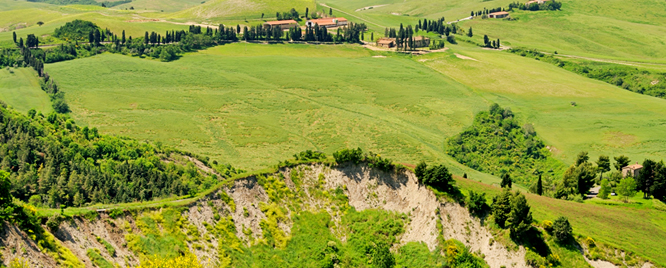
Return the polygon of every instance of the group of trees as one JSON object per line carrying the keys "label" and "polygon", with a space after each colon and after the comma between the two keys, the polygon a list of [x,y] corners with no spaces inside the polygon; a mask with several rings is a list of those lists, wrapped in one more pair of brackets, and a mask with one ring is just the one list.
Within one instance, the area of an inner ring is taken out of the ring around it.
{"label": "group of trees", "polygon": [[[500,48],[500,39],[494,40],[491,41],[487,35],[484,35],[484,47],[498,49]],[[471,27],[470,30],[471,32]]]}
{"label": "group of trees", "polygon": [[405,27],[401,23],[399,29],[397,30],[393,28],[385,28],[385,36],[396,39],[395,43],[398,50],[410,50],[415,48],[414,39],[414,34],[415,32],[411,25]]}
{"label": "group of trees", "polygon": [[[57,207],[61,205],[72,206],[80,206],[96,203],[114,203],[150,200],[159,197],[192,194],[213,186],[219,178],[210,174],[204,174],[178,152],[161,146],[156,147],[129,139],[100,135],[95,128],[79,127],[72,120],[54,113],[45,116],[32,110],[25,115],[0,107],[0,167],[10,172],[11,194],[18,199],[39,206]],[[230,169],[226,166],[216,166],[221,171]]]}
{"label": "group of trees", "polygon": [[423,30],[427,32],[435,32],[440,34],[444,34],[448,35],[447,30],[448,26],[445,22],[445,18],[443,17],[441,18],[436,20],[432,20],[424,19],[423,21],[419,20],[419,24],[415,27],[417,32],[420,30]]}
{"label": "group of trees", "polygon": [[632,66],[628,66],[610,63],[603,63],[588,61],[568,61],[557,58],[551,55],[547,55],[534,49],[513,48],[508,51],[522,56],[534,58],[544,62],[548,62],[557,66],[581,75],[608,83],[636,93],[662,98],[666,98],[666,81],[663,81],[662,77],[666,76],[666,73],[636,68]]}
{"label": "group of trees", "polygon": [[[623,178],[619,171],[630,162],[626,156],[615,157],[616,160],[615,167],[618,171],[605,178],[600,177],[600,190],[598,196],[603,199],[607,199],[612,192],[617,193],[626,202],[629,197],[633,197],[639,191],[643,193],[643,198],[648,198],[652,197],[666,202],[666,166],[663,161],[656,162],[650,159],[645,159],[642,164],[643,167],[636,178],[632,177],[630,173],[627,177]],[[601,165],[597,162],[598,168],[601,172],[610,170],[610,168],[603,165],[603,161]],[[609,158],[606,156],[600,156],[600,160]]]}
{"label": "group of trees", "polygon": [[[281,12],[276,12],[276,17],[278,21],[281,20],[300,20],[300,17],[298,12],[293,8],[288,12],[287,12],[279,13]],[[309,11],[306,11],[306,15],[307,13]]]}
{"label": "group of trees", "polygon": [[488,14],[496,12],[505,11],[500,7],[496,7],[498,8],[488,9],[484,8],[483,10],[475,11],[471,11],[470,15],[471,17],[480,16],[488,15]]}
{"label": "group of trees", "polygon": [[455,188],[455,182],[447,168],[443,165],[438,165],[430,167],[423,161],[416,166],[415,170],[415,174],[419,182],[420,183],[431,186],[436,189],[446,192],[452,192]]}
{"label": "group of trees", "polygon": [[509,10],[517,9],[522,10],[536,11],[541,10],[560,10],[562,5],[562,3],[554,0],[549,0],[551,1],[546,1],[541,4],[535,2],[528,5],[526,3],[518,2],[510,3],[508,9]]}
{"label": "group of trees", "polygon": [[364,154],[361,148],[355,149],[343,149],[332,154],[336,162],[339,164],[351,163],[358,164],[362,162],[367,163],[368,167],[373,167],[387,172],[397,169],[404,168],[400,165],[396,165],[389,159],[383,158],[377,154],[370,152]]}
{"label": "group of trees", "polygon": [[512,236],[520,239],[531,227],[532,221],[532,215],[530,208],[524,195],[519,192],[512,192],[509,188],[505,188],[502,192],[494,198],[491,207],[493,217],[496,224],[502,228],[509,228]]}
{"label": "group of trees", "polygon": [[450,138],[446,141],[447,147],[447,153],[453,157],[459,162],[477,170],[499,176],[509,174],[514,181],[525,184],[531,183],[540,170],[556,170],[563,169],[560,163],[550,157],[551,153],[537,136],[536,132],[531,124],[526,124],[521,127],[515,118],[510,108],[503,108],[496,104],[492,104],[489,110],[480,112],[475,116],[472,126],[457,135]]}

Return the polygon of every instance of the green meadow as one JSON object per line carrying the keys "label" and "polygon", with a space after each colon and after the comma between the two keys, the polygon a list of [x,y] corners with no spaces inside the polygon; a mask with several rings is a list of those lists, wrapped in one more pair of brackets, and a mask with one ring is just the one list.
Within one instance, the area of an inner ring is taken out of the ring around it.
{"label": "green meadow", "polygon": [[[433,54],[422,57],[426,65],[457,81],[466,85],[489,102],[496,102],[505,107],[511,107],[522,121],[533,124],[539,136],[550,146],[554,156],[568,165],[574,161],[576,154],[582,151],[588,151],[593,160],[602,154],[613,156],[625,154],[634,162],[641,162],[646,158],[659,160],[666,159],[666,100],[635,93],[596,80],[592,80],[552,65],[505,52],[480,49],[467,45],[460,45],[442,54]],[[464,55],[473,59],[459,59],[454,53]]]}
{"label": "green meadow", "polygon": [[6,69],[0,69],[0,99],[18,111],[19,111],[24,113],[31,109],[35,109],[45,114],[52,112],[51,103],[47,94],[40,87],[35,71],[30,68],[11,68],[11,72]]}
{"label": "green meadow", "polygon": [[[407,57],[383,57],[357,46],[266,45],[237,43],[188,54],[176,61],[167,63],[119,55],[105,54],[93,57],[48,65],[46,70],[58,80],[67,97],[77,122],[98,127],[102,132],[134,137],[140,140],[158,141],[186,150],[209,156],[213,159],[251,170],[272,165],[306,149],[316,149],[330,154],[338,149],[359,147],[405,163],[415,163],[423,159],[448,163],[456,173],[472,172],[451,160],[442,149],[445,138],[459,132],[470,123],[475,112],[488,107],[489,103],[465,86],[422,65]],[[475,173],[478,177],[494,181],[492,176]]]}

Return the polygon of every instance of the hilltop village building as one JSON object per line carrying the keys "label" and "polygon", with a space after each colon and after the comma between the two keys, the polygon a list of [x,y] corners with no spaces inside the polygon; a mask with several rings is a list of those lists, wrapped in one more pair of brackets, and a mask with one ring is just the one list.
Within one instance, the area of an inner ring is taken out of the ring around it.
{"label": "hilltop village building", "polygon": [[264,26],[279,27],[282,31],[290,29],[294,27],[298,27],[298,23],[294,20],[282,20],[278,21],[269,21],[264,23]]}
{"label": "hilltop village building", "polygon": [[623,177],[632,176],[633,178],[637,178],[639,176],[641,169],[642,171],[643,166],[637,163],[636,164],[623,167],[622,169],[622,173]]}
{"label": "hilltop village building", "polygon": [[340,17],[336,18],[329,18],[315,19],[309,20],[306,22],[306,26],[310,27],[314,27],[316,25],[323,26],[327,28],[341,27],[344,26],[348,25],[348,20],[344,18]]}
{"label": "hilltop village building", "polygon": [[509,13],[505,11],[500,11],[502,12],[497,12],[491,13],[487,16],[490,18],[504,18],[509,16]]}

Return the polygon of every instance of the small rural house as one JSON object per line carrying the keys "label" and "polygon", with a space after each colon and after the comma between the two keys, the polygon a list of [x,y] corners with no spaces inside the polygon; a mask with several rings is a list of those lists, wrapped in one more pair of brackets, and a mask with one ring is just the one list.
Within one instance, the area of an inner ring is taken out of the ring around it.
{"label": "small rural house", "polygon": [[623,177],[632,176],[633,178],[637,178],[639,176],[641,169],[642,171],[643,166],[637,163],[636,164],[623,167],[622,169],[622,173]]}
{"label": "small rural house", "polygon": [[386,37],[382,38],[379,38],[379,40],[377,40],[377,45],[378,47],[391,48],[395,46],[395,38],[391,38]]}
{"label": "small rural house", "polygon": [[327,28],[331,28],[338,27],[346,26],[348,24],[348,20],[344,18],[340,17],[338,18],[329,18],[315,19],[309,20],[306,22],[306,26],[311,27],[315,26],[316,25],[323,26]]}
{"label": "small rural house", "polygon": [[430,44],[430,39],[424,36],[415,36],[414,38],[413,36],[414,48],[423,47],[428,47]]}
{"label": "small rural house", "polygon": [[298,27],[298,23],[294,20],[281,20],[279,21],[269,21],[264,23],[264,26],[279,27],[282,31],[290,29],[294,27]]}
{"label": "small rural house", "polygon": [[491,13],[487,16],[490,18],[504,18],[509,16],[509,13],[505,11],[500,11],[502,12],[497,12]]}

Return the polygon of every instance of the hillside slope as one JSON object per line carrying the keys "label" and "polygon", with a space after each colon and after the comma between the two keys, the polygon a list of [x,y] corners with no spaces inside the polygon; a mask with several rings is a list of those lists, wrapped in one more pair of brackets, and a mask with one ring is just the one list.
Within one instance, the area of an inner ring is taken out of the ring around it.
{"label": "hillside slope", "polygon": [[[527,251],[521,246],[502,244],[505,238],[481,219],[471,216],[466,208],[436,196],[432,191],[417,182],[416,177],[409,171],[388,173],[362,165],[332,166],[321,164],[308,164],[282,169],[278,172],[251,176],[228,181],[225,187],[185,206],[165,206],[161,208],[123,211],[113,210],[79,216],[61,222],[54,234],[58,241],[67,248],[89,268],[106,262],[134,266],[153,256],[167,259],[192,252],[203,265],[242,267],[313,267],[328,263],[348,267],[367,267],[373,248],[382,243],[390,244],[397,264],[409,267],[439,267],[445,260],[439,252],[456,240],[469,247],[469,251],[482,256],[489,267],[530,267],[525,263]],[[26,258],[33,267],[51,267],[55,262],[48,254],[40,253],[37,246],[20,231],[7,225],[0,237],[4,264],[17,257]],[[565,249],[549,242],[550,250],[562,256],[561,267],[580,267],[588,265],[577,249]],[[600,260],[592,263],[594,267],[608,267],[609,263]],[[632,264],[642,266],[643,262]]]}
{"label": "hillside slope", "polygon": [[[470,216],[466,209],[454,203],[441,202],[434,193],[418,183],[412,172],[387,173],[363,166],[330,167],[319,164],[286,168],[275,174],[259,175],[235,180],[225,188],[184,207],[168,207],[151,210],[125,212],[113,211],[102,212],[97,216],[77,217],[63,221],[54,233],[55,237],[89,268],[94,265],[88,256],[90,251],[96,251],[107,261],[125,266],[138,264],[144,257],[155,255],[165,258],[173,257],[178,251],[194,253],[202,263],[230,264],[235,267],[255,266],[266,267],[279,263],[292,268],[311,261],[322,262],[319,255],[305,256],[297,264],[291,255],[305,254],[302,242],[317,250],[322,246],[337,244],[340,265],[365,267],[367,262],[356,262],[367,257],[355,255],[359,243],[371,243],[362,236],[374,236],[377,241],[389,241],[393,246],[398,263],[420,263],[416,256],[407,254],[409,248],[416,247],[420,253],[436,264],[441,234],[437,227],[439,221],[445,226],[444,239],[455,238],[470,246],[470,251],[482,254],[491,268],[514,263],[514,267],[526,267],[523,249],[511,252],[499,243],[488,243],[493,237],[477,219]],[[31,240],[23,238],[20,231],[7,227],[0,237],[5,265],[13,258],[24,257],[35,267],[50,267],[54,261],[37,250]],[[324,237],[322,241],[306,233],[313,230],[323,232],[316,235]],[[391,230],[396,235],[383,236]],[[305,223],[314,225],[304,229]],[[371,230],[384,230],[376,234]],[[305,241],[299,239],[307,234]]]}

